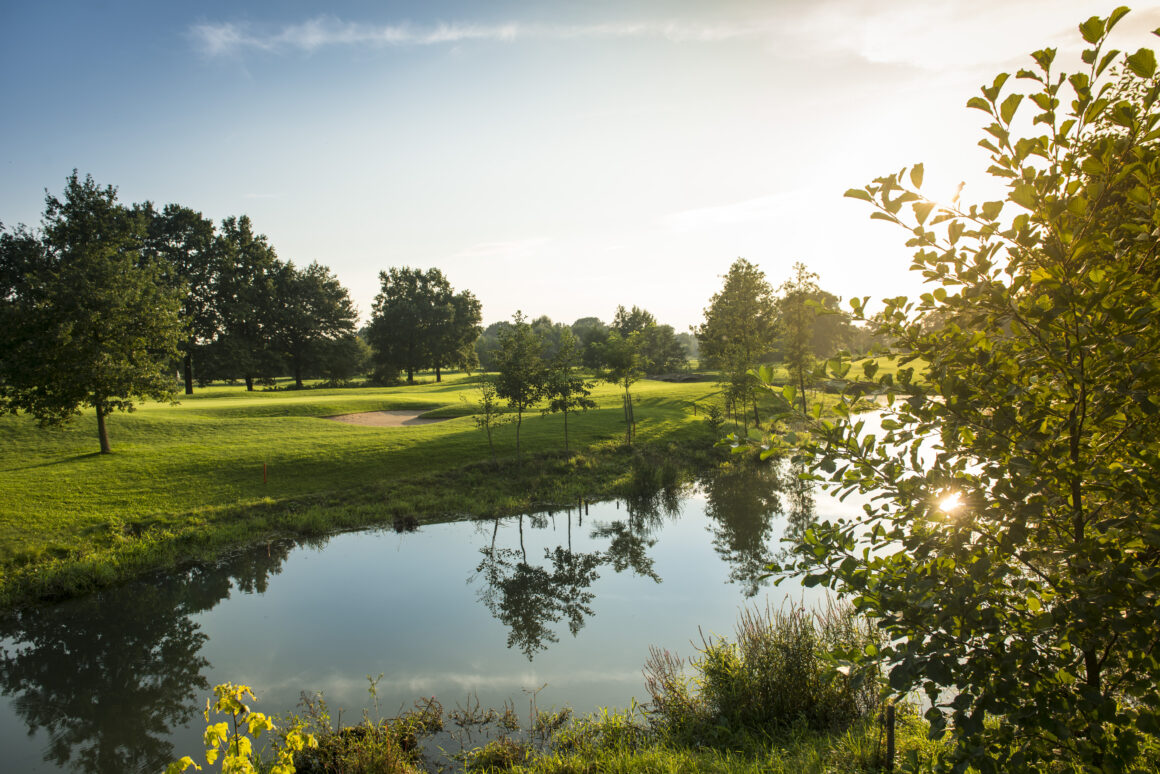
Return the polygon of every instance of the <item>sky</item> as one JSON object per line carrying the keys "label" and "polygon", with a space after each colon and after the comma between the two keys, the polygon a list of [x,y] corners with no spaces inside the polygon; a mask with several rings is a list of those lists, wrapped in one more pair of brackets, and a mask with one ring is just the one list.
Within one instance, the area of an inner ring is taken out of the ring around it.
{"label": "sky", "polygon": [[[1115,5],[1077,0],[794,0],[475,2],[38,2],[0,0],[0,223],[38,225],[46,191],[59,194],[72,170],[117,187],[121,202],[182,203],[214,220],[247,213],[284,261],[327,264],[344,283],[366,320],[379,287],[379,272],[391,266],[439,267],[457,290],[470,289],[482,302],[485,325],[522,312],[566,322],[588,315],[610,321],[618,305],[639,305],[681,332],[698,323],[730,264],[740,256],[758,265],[776,288],[799,260],[819,275],[821,286],[842,298],[922,293],[901,229],[869,219],[870,205],[842,197],[844,191],[922,161],[931,194],[948,197],[962,180],[964,202],[1000,198],[1003,190],[985,176],[987,155],[976,147],[985,115],[964,105],[999,73],[1028,66],[1031,52],[1050,45],[1072,61],[1082,47],[1076,24]],[[1113,44],[1124,50],[1155,46],[1150,30],[1160,27],[1160,0],[1139,2],[1113,33]]]}

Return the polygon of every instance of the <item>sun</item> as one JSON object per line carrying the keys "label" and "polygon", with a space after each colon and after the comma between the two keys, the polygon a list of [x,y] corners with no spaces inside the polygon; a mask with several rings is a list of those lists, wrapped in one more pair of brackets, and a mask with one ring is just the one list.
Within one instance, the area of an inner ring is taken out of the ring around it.
{"label": "sun", "polygon": [[954,491],[945,494],[939,498],[937,505],[938,509],[949,515],[953,514],[964,506],[961,492]]}

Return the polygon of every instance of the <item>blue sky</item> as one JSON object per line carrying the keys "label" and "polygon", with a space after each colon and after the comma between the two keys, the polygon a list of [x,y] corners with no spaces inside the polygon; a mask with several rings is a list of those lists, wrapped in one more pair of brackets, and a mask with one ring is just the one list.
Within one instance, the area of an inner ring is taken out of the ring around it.
{"label": "blue sky", "polygon": [[[672,2],[306,3],[6,2],[0,7],[0,84],[7,108],[0,113],[0,221],[38,223],[46,189],[58,193],[72,168],[118,188],[122,200],[184,203],[215,219],[247,213],[284,259],[329,264],[368,314],[381,270],[393,265],[439,266],[457,289],[470,288],[483,302],[485,323],[509,317],[516,309],[565,321],[592,314],[610,320],[617,304],[642,305],[681,330],[695,323],[730,263],[740,255],[760,265],[776,286],[799,259],[820,274],[823,286],[843,296],[918,293],[901,232],[868,220],[867,206],[841,198],[843,190],[921,160],[936,191],[966,179],[965,199],[995,198],[981,174],[986,156],[974,147],[983,115],[962,106],[994,73],[1023,66],[1032,49],[1054,44],[1065,58],[1079,51],[1075,24],[1114,5],[1077,0],[867,3],[861,0]],[[1117,29],[1115,41],[1122,49],[1154,45],[1147,31],[1160,26],[1160,2],[1139,3]]]}

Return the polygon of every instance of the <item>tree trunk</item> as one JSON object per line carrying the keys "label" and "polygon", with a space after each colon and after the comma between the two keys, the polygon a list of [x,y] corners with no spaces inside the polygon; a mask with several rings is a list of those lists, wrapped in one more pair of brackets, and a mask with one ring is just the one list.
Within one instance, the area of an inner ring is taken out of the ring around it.
{"label": "tree trunk", "polygon": [[568,412],[566,408],[563,410],[564,422],[565,452],[569,451],[568,426]]}
{"label": "tree trunk", "polygon": [[193,380],[192,352],[186,352],[183,361],[184,389],[186,395],[194,395]]}
{"label": "tree trunk", "polygon": [[254,388],[253,385],[253,377],[248,374],[245,378],[246,389],[248,392],[252,392]]}
{"label": "tree trunk", "polygon": [[107,434],[105,419],[109,411],[99,402],[95,407],[96,411],[100,449],[100,454],[110,454],[111,450]]}
{"label": "tree trunk", "polygon": [[522,409],[517,411],[517,460],[521,459],[520,432],[522,424]]}
{"label": "tree trunk", "polygon": [[414,384],[414,372],[413,368],[409,367],[407,369],[407,384]]}
{"label": "tree trunk", "polygon": [[437,365],[435,368],[435,372],[436,378],[437,383],[441,382],[441,367]]}
{"label": "tree trunk", "polygon": [[626,392],[623,401],[623,405],[626,424],[626,445],[631,445],[632,425],[630,413],[629,393],[626,387]]}
{"label": "tree trunk", "polygon": [[303,388],[302,370],[300,364],[296,361],[294,365],[294,370],[295,386],[299,389]]}

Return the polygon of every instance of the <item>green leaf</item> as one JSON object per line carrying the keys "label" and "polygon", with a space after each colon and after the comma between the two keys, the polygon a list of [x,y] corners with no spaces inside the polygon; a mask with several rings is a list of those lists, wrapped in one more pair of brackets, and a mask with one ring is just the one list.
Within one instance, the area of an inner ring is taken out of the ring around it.
{"label": "green leaf", "polygon": [[1008,96],[1003,102],[1000,109],[1000,117],[1004,124],[1009,124],[1014,116],[1023,98],[1023,94],[1013,93]]}
{"label": "green leaf", "polygon": [[925,222],[936,205],[934,202],[925,201],[923,202],[917,202],[912,205],[916,218],[919,224],[924,224]]}
{"label": "green leaf", "polygon": [[992,106],[987,100],[981,97],[976,96],[969,99],[965,105],[969,108],[973,108],[981,110],[989,114],[992,113]]}
{"label": "green leaf", "polygon": [[916,188],[921,188],[922,184],[924,171],[923,164],[919,163],[913,166],[910,171],[910,178],[912,185]]}
{"label": "green leaf", "polygon": [[863,189],[852,188],[847,190],[844,194],[844,197],[856,199],[868,202],[873,202],[873,198],[870,193]]}
{"label": "green leaf", "polygon": [[1103,36],[1105,27],[1104,22],[1099,16],[1092,16],[1084,22],[1079,25],[1079,29],[1085,41],[1090,44],[1096,44]]}
{"label": "green leaf", "polygon": [[1142,48],[1125,59],[1128,66],[1134,74],[1141,78],[1149,78],[1156,72],[1156,61],[1155,54],[1150,49]]}
{"label": "green leaf", "polygon": [[997,220],[1003,208],[1003,201],[991,201],[983,204],[982,207],[982,212],[984,219],[992,221]]}

